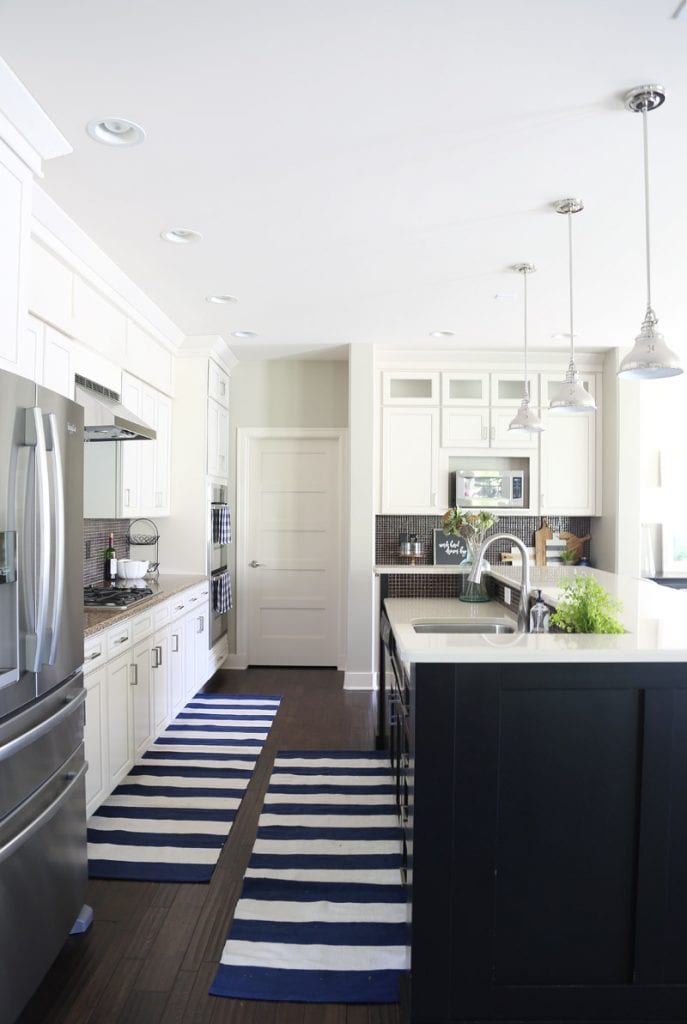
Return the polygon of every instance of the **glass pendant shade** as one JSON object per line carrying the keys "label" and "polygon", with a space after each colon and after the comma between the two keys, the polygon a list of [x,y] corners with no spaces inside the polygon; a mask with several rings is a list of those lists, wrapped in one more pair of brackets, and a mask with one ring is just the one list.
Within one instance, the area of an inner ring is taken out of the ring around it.
{"label": "glass pendant shade", "polygon": [[646,314],[639,334],[632,349],[622,360],[618,372],[618,377],[622,379],[649,380],[676,376],[683,372],[678,356],[666,345],[663,335],[655,330],[658,321],[652,307],[651,290],[649,175],[647,114],[663,104],[665,100],[665,88],[659,85],[643,85],[630,90],[625,97],[625,105],[628,110],[641,113],[643,125],[645,231],[645,249],[647,300]]}
{"label": "glass pendant shade", "polygon": [[536,409],[532,408],[530,404],[530,385],[528,375],[527,352],[527,275],[537,270],[533,264],[524,263],[516,265],[512,268],[523,275],[524,300],[523,339],[524,363],[524,395],[517,413],[510,423],[508,429],[510,431],[520,431],[528,433],[541,433],[545,428]]}

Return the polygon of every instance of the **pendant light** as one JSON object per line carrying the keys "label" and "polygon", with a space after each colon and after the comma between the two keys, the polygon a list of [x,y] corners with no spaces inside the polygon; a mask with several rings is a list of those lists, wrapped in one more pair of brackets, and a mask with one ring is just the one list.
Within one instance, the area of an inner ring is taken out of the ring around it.
{"label": "pendant light", "polygon": [[539,433],[545,429],[536,409],[530,407],[530,384],[528,376],[527,349],[527,275],[534,272],[536,268],[532,263],[522,263],[514,265],[512,269],[522,274],[524,298],[524,319],[523,324],[524,348],[524,395],[517,413],[509,425],[509,431],[521,431],[533,433]]}
{"label": "pendant light", "polygon": [[592,396],[582,384],[575,364],[573,316],[573,265],[572,242],[572,214],[580,212],[584,207],[582,200],[567,197],[553,204],[557,213],[567,215],[568,219],[569,290],[570,363],[564,380],[550,401],[550,411],[555,414],[582,413],[594,413],[597,407]]}
{"label": "pendant light", "polygon": [[647,293],[646,314],[639,334],[632,349],[621,362],[618,375],[622,379],[658,379],[677,375],[683,372],[676,354],[667,347],[663,335],[655,330],[658,321],[651,304],[649,185],[647,113],[662,105],[665,99],[665,89],[658,85],[644,85],[633,89],[625,95],[625,105],[628,110],[642,113],[644,153],[645,231]]}

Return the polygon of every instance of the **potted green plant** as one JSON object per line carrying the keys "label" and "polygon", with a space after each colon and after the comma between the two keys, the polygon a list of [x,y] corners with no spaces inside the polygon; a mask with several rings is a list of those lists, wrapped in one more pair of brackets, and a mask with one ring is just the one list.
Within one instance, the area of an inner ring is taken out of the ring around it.
{"label": "potted green plant", "polygon": [[584,575],[569,579],[563,580],[561,584],[564,594],[550,618],[550,624],[567,633],[589,633],[614,634],[626,632],[621,623],[616,617],[616,613],[622,610],[622,603],[613,598],[592,575]]}

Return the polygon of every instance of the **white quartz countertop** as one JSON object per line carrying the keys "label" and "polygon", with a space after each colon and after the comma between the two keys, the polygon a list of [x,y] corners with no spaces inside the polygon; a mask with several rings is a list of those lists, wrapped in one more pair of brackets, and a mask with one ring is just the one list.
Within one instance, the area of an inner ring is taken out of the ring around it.
{"label": "white quartz countertop", "polygon": [[[420,619],[483,618],[506,618],[510,611],[496,602],[477,604],[462,603],[458,598],[386,598],[385,605],[402,660],[409,662],[455,662],[567,661],[580,662],[687,661],[687,592],[675,590],[644,579],[635,579],[589,568],[548,567],[531,569],[531,590],[541,589],[544,601],[555,606],[561,595],[561,579],[579,574],[594,575],[613,597],[619,599],[624,607],[618,615],[626,630],[625,634],[515,634],[507,635],[461,634],[418,634],[412,624]],[[517,587],[520,581],[520,567],[491,569],[491,575]],[[512,616],[517,612],[517,603],[513,594]]]}

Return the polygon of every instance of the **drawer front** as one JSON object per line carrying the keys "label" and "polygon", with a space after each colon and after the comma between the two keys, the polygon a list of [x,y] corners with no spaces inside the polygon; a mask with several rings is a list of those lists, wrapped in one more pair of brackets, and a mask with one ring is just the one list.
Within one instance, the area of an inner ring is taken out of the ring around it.
{"label": "drawer front", "polygon": [[84,641],[84,673],[87,674],[103,665],[106,660],[106,636],[104,632],[88,638]]}
{"label": "drawer front", "polygon": [[171,611],[171,606],[172,602],[166,601],[152,609],[154,629],[156,629],[166,624],[170,621]]}
{"label": "drawer front", "polygon": [[132,641],[135,643],[148,635],[152,632],[154,627],[153,610],[151,610],[138,616],[132,620],[131,630],[132,634]]}
{"label": "drawer front", "polygon": [[124,651],[131,645],[132,639],[132,621],[130,620],[123,623],[118,627],[112,627],[107,633],[106,643],[107,645],[107,655],[108,659]]}
{"label": "drawer front", "polygon": [[170,618],[172,622],[184,614],[188,609],[187,596],[188,598],[188,592],[183,592],[171,599],[169,603],[170,607]]}

